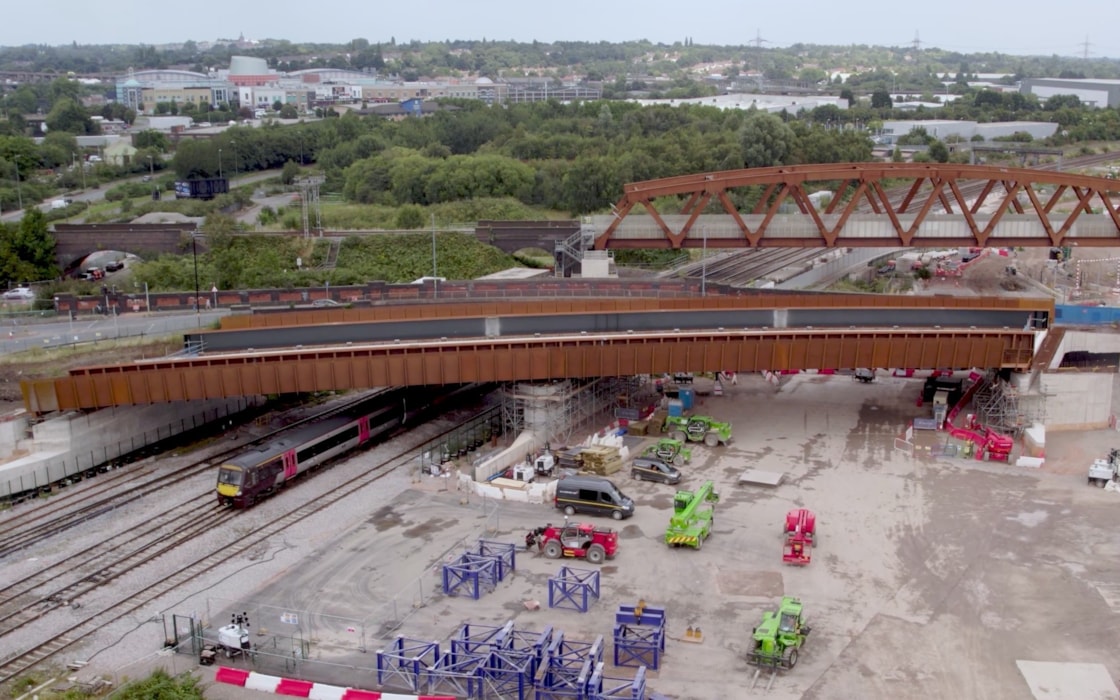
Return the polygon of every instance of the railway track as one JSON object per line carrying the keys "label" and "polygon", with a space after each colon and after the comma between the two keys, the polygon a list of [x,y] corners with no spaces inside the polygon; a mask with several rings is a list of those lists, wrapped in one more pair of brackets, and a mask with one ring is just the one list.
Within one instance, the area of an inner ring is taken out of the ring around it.
{"label": "railway track", "polygon": [[224,459],[249,447],[269,440],[286,431],[335,414],[376,397],[388,390],[382,389],[299,420],[245,443],[238,444],[181,467],[167,471],[160,471],[154,468],[154,464],[144,463],[143,471],[123,470],[104,484],[97,484],[92,493],[87,489],[72,491],[60,497],[60,502],[44,510],[28,510],[0,520],[4,535],[0,539],[0,560],[16,552],[24,551],[49,538],[134,501],[170,488],[182,481],[212,469]]}
{"label": "railway track", "polygon": [[[277,537],[294,524],[317,514],[380,480],[398,468],[409,464],[413,453],[423,445],[450,435],[462,426],[456,425],[434,437],[428,436],[411,441],[388,458],[309,502],[292,509],[249,531],[233,533],[229,527],[219,531],[234,534],[229,541],[210,548],[210,553],[192,560],[157,582],[138,591],[121,594],[118,601],[109,603],[30,648],[0,662],[0,687],[84,640],[112,621],[145,609],[165,595],[226,563],[241,557],[271,538]],[[178,535],[157,553],[141,555],[142,548],[119,558],[118,562],[106,567],[104,574],[95,574],[102,585],[140,567],[158,557],[168,555],[190,540],[189,529],[183,525]],[[24,618],[36,611],[9,613],[0,629],[0,640],[28,622]],[[62,589],[72,595],[81,595],[79,585]],[[212,522],[203,521],[207,529],[214,530]],[[239,515],[238,511],[226,511],[232,517]],[[81,607],[71,609],[78,614]]]}
{"label": "railway track", "polygon": [[[120,533],[21,579],[8,584],[0,595],[0,639],[56,609],[70,605],[79,598],[113,581],[148,562],[166,554],[194,538],[233,519],[237,513],[216,504],[212,492],[197,496],[173,508],[141,529]],[[200,507],[209,502],[210,508]]]}
{"label": "railway track", "polygon": [[[703,277],[711,282],[741,286],[745,286],[759,279],[771,276],[787,267],[806,264],[820,255],[820,250],[775,249],[747,249],[735,252],[707,262],[695,261],[671,271],[663,276],[683,276],[695,279]],[[1035,167],[1036,170],[1052,171],[1083,167],[1120,160],[1120,151],[1086,156],[1082,156],[1057,163],[1049,163]],[[897,206],[909,192],[909,186],[886,189],[886,194],[891,204]],[[967,198],[980,196],[986,183],[967,183],[960,186],[961,195]],[[871,211],[870,206],[864,203],[857,210],[863,213]]]}

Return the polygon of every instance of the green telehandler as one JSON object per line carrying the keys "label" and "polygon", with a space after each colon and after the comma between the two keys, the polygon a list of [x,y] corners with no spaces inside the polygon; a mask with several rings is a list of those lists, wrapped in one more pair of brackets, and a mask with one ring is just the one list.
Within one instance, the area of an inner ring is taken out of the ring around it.
{"label": "green telehandler", "polygon": [[686,446],[681,440],[670,438],[659,438],[657,443],[646,448],[642,456],[647,457],[656,457],[667,463],[678,467],[691,462],[692,450]]}
{"label": "green telehandler", "polygon": [[766,611],[763,615],[761,623],[753,630],[752,646],[747,658],[748,662],[754,665],[776,669],[791,669],[796,665],[800,649],[811,630],[804,620],[801,601],[797,598],[787,596],[782,598],[779,609],[775,611]]}
{"label": "green telehandler", "polygon": [[662,432],[668,432],[671,438],[681,441],[702,442],[711,448],[721,444],[725,445],[731,440],[731,423],[719,422],[710,417],[704,416],[679,417],[668,416],[662,428]]}

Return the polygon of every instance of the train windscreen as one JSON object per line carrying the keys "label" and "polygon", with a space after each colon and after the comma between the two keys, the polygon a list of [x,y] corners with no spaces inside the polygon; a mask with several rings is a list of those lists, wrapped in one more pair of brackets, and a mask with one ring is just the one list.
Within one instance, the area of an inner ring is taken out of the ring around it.
{"label": "train windscreen", "polygon": [[238,467],[223,466],[219,471],[218,480],[218,484],[227,484],[235,486],[239,486],[242,481],[242,470]]}

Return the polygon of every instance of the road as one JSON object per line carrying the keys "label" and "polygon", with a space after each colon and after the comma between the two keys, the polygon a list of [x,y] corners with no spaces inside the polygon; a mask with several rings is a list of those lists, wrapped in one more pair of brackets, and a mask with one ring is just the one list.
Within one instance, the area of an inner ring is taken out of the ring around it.
{"label": "road", "polygon": [[[94,203],[104,200],[106,191],[116,185],[134,182],[143,182],[144,175],[137,176],[113,181],[100,188],[80,190],[66,195],[70,200]],[[239,176],[231,179],[231,187],[245,186],[260,182],[276,176],[281,171],[274,169]],[[5,212],[0,216],[0,221],[11,223],[20,221],[24,214],[24,209]],[[36,205],[38,209],[45,213],[50,211],[51,205],[49,200]]]}
{"label": "road", "polygon": [[164,313],[160,314],[132,313],[116,316],[81,316],[72,321],[66,320],[35,321],[4,319],[0,333],[0,355],[24,351],[34,348],[51,348],[128,337],[158,337],[208,326],[230,312],[226,309],[205,310],[197,314],[189,312]]}

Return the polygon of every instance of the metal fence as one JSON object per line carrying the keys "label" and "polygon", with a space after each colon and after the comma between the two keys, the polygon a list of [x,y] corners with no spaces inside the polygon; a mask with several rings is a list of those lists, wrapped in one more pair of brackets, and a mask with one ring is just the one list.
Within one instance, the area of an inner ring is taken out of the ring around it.
{"label": "metal fence", "polygon": [[5,318],[0,327],[0,354],[16,353],[37,348],[57,348],[94,343],[124,338],[162,337],[202,327],[209,327],[221,317],[230,313],[227,309],[197,313],[185,312],[171,315],[165,314],[149,316],[137,314],[130,314],[123,316],[85,316],[71,320],[64,315],[45,318]]}
{"label": "metal fence", "polygon": [[36,466],[30,473],[0,482],[0,497],[34,493],[55,484],[66,485],[88,474],[105,472],[116,467],[112,462],[123,456],[164,440],[243,410],[259,399],[239,399],[231,410],[230,405],[216,407],[181,419],[175,422],[161,425],[137,435],[131,435],[127,439],[80,451],[72,450],[61,457]]}
{"label": "metal fence", "polygon": [[[185,627],[189,632],[169,641],[179,655],[196,655],[205,645],[216,645],[218,628],[228,623],[232,615],[247,613],[251,623],[252,653],[229,658],[220,653],[218,662],[247,668],[260,673],[293,677],[336,685],[371,688],[376,685],[376,650],[390,646],[409,618],[441,597],[440,578],[443,564],[467,549],[474,549],[478,540],[490,536],[500,528],[500,502],[471,495],[465,505],[484,516],[483,524],[459,539],[434,559],[435,563],[383,602],[372,612],[363,616],[346,617],[253,601],[212,597],[207,599],[205,611],[164,612],[165,619],[183,620],[185,616],[196,622]],[[358,653],[345,657],[359,661],[338,662],[324,660],[315,653],[314,642],[327,632],[331,633],[332,651],[346,650]]]}

